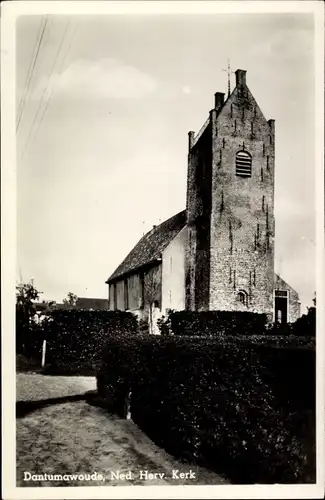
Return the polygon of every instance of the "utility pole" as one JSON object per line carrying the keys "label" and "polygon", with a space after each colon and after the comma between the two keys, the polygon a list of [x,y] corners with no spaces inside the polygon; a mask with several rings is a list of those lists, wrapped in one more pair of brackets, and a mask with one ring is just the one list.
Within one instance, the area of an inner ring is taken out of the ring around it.
{"label": "utility pole", "polygon": [[43,340],[42,352],[42,356],[41,367],[44,368],[45,364],[46,348],[46,339]]}

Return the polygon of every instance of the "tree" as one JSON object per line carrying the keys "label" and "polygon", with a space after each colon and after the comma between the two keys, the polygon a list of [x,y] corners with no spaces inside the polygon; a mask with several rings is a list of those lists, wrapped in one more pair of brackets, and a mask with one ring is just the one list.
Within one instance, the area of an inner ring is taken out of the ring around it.
{"label": "tree", "polygon": [[312,300],[314,305],[307,308],[307,313],[298,318],[294,325],[294,332],[296,335],[311,336],[316,336],[316,292]]}
{"label": "tree", "polygon": [[149,333],[152,334],[155,332],[156,325],[153,322],[157,319],[153,317],[153,313],[158,306],[159,302],[160,290],[160,277],[156,269],[152,269],[145,275],[144,280],[144,303],[149,306]]}
{"label": "tree", "polygon": [[35,313],[35,308],[33,302],[34,300],[38,300],[41,292],[36,289],[33,284],[30,283],[26,284],[18,284],[16,287],[16,304],[17,308],[24,316],[26,318],[30,319]]}
{"label": "tree", "polygon": [[67,298],[63,299],[63,303],[67,305],[75,307],[78,299],[77,295],[76,295],[71,292],[70,291],[67,295]]}
{"label": "tree", "polygon": [[16,286],[16,345],[17,353],[25,354],[25,340],[30,330],[30,325],[32,317],[34,316],[36,311],[33,301],[38,300],[41,292],[36,289],[33,284],[29,283],[25,284],[21,283]]}
{"label": "tree", "polygon": [[312,299],[314,304],[315,309],[316,307],[316,291],[314,294],[314,298]]}

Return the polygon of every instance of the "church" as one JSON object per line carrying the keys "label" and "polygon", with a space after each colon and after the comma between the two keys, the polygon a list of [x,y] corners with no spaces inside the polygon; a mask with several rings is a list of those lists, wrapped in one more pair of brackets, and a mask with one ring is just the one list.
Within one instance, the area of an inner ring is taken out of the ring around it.
{"label": "church", "polygon": [[275,222],[274,217],[275,137],[275,123],[273,119],[266,120],[246,83],[246,71],[238,69],[236,73],[236,86],[225,100],[225,93],[215,93],[214,107],[198,133],[189,132],[186,209],[153,228],[145,234],[107,280],[109,291],[109,310],[128,310],[142,318],[146,317],[150,308],[155,307],[164,315],[170,310],[184,310],[204,311],[208,310],[247,311],[267,314],[269,321],[294,322],[300,315],[299,294],[274,272]]}

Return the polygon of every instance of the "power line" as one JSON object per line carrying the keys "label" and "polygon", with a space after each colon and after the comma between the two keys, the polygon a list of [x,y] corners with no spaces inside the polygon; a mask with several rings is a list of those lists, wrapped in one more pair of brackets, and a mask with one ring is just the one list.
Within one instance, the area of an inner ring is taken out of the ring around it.
{"label": "power line", "polygon": [[[35,137],[42,123],[48,107],[52,96],[53,92],[50,85],[49,90],[50,88],[50,94],[43,109],[43,112],[40,118],[37,129],[36,130]],[[60,73],[63,67],[71,48],[72,42],[76,31],[76,27],[75,27],[71,36],[69,45],[62,61],[60,67],[58,71]],[[66,34],[67,30],[66,28],[65,34]],[[62,47],[63,43],[61,43]],[[62,38],[64,39],[65,36]]]}
{"label": "power line", "polygon": [[75,24],[74,27],[70,40],[70,42],[68,48],[66,52],[59,71],[61,71],[63,68],[64,64],[66,61],[68,55],[70,51],[72,44],[72,42],[76,33],[77,27]]}
{"label": "power line", "polygon": [[42,23],[44,27],[44,21],[46,20],[42,19],[37,34],[35,42],[35,44],[31,61],[27,72],[26,79],[24,87],[24,94],[21,99],[20,102],[19,109],[17,115],[17,120],[16,131],[18,128],[18,122],[20,122],[22,112],[27,95],[29,89],[29,85],[31,80],[32,70],[32,68],[35,62],[37,50],[37,48],[39,45],[42,29]]}
{"label": "power line", "polygon": [[23,151],[21,159],[23,160],[24,155],[28,146],[28,144],[38,117],[41,109],[43,100],[47,90],[48,90],[50,81],[52,79],[52,75],[56,64],[58,59],[59,54],[61,50],[66,34],[70,21],[70,19],[67,23],[64,33],[55,58],[54,63],[52,66],[49,77],[47,86],[45,87],[44,88],[39,104],[38,108],[33,120],[29,135],[25,144],[25,147]]}
{"label": "power line", "polygon": [[[34,62],[38,44],[38,42],[40,38],[42,26],[42,22],[45,20],[41,20],[41,21],[38,32],[36,37],[35,44],[31,61],[27,72],[26,79],[24,87],[24,94],[21,99],[19,105],[19,107],[17,115],[17,123],[20,119],[24,100],[27,93],[28,83],[30,78],[31,70],[33,63]],[[18,129],[18,125],[16,123],[16,130]]]}
{"label": "power line", "polygon": [[16,132],[18,131],[19,127],[22,117],[28,93],[30,89],[30,85],[35,67],[42,42],[44,35],[47,23],[47,16],[43,22],[43,29],[40,24],[39,32],[40,36],[37,36],[33,57],[27,75],[25,87],[25,91],[23,96],[18,114],[17,124],[16,128]]}

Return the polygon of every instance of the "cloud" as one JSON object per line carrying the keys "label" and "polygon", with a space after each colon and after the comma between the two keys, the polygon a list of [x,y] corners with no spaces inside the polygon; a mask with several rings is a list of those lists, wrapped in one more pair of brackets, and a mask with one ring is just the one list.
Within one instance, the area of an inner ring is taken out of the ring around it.
{"label": "cloud", "polygon": [[297,29],[293,30],[287,29],[279,30],[268,39],[267,43],[263,44],[256,44],[250,53],[254,57],[262,57],[281,58],[281,60],[289,60],[296,59],[300,60],[303,58],[308,57],[312,54],[313,48],[314,33],[312,29],[308,30]]}
{"label": "cloud", "polygon": [[155,91],[157,85],[155,79],[133,66],[125,64],[115,59],[108,58],[97,61],[77,60],[72,63],[60,74],[53,74],[49,87],[48,78],[43,77],[37,87],[34,96],[40,98],[44,93],[44,89],[47,95],[53,91],[71,97],[88,97],[100,99],[110,98],[119,99],[139,99]]}

